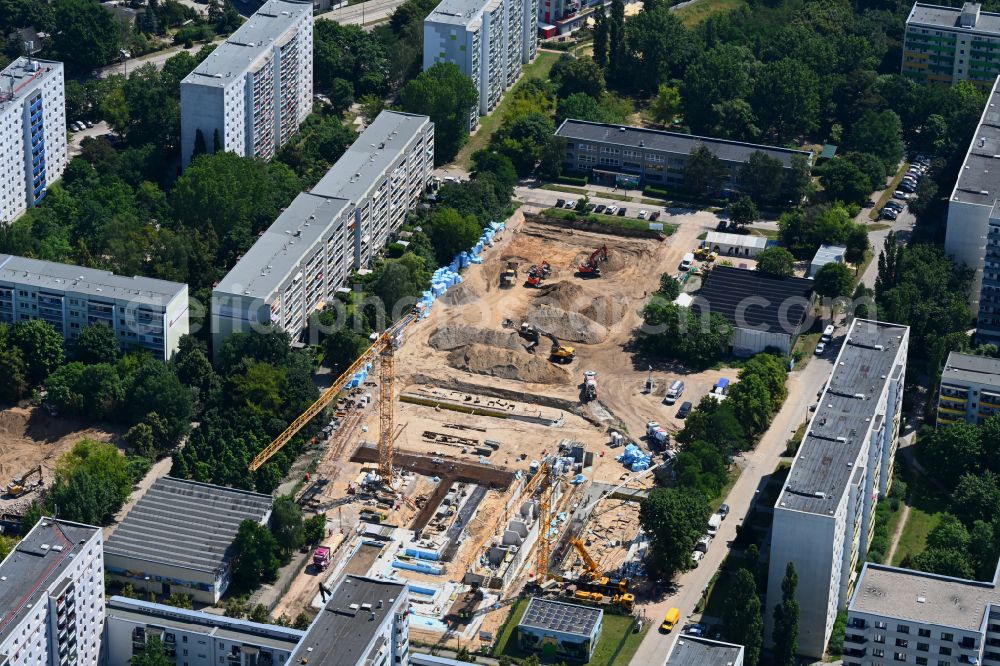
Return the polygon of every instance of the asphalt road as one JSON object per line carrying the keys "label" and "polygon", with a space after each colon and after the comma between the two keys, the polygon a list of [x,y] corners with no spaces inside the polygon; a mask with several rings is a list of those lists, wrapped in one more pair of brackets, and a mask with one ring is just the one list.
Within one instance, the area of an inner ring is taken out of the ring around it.
{"label": "asphalt road", "polygon": [[344,25],[357,25],[369,28],[376,24],[385,22],[395,10],[399,6],[403,4],[404,0],[369,0],[358,4],[316,15],[314,20],[332,20]]}
{"label": "asphalt road", "polygon": [[[96,70],[96,75],[102,79],[116,74],[129,76],[140,67],[147,64],[153,64],[157,70],[161,70],[168,59],[181,52],[197,53],[205,44],[197,44],[189,49],[179,46],[173,47],[144,56],[127,60],[126,62],[112,65]],[[225,39],[219,36],[214,43],[220,43]]]}

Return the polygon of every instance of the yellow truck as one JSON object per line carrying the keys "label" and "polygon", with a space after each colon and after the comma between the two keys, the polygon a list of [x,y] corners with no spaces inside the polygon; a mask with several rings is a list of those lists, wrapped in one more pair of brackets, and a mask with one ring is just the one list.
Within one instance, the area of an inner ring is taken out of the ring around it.
{"label": "yellow truck", "polygon": [[660,629],[669,633],[680,619],[680,612],[679,608],[673,607],[668,610]]}

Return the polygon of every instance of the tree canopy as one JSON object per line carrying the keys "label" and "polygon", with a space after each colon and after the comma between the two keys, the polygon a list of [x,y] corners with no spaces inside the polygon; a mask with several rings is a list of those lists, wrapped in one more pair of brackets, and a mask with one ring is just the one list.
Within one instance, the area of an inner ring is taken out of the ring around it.
{"label": "tree canopy", "polygon": [[407,112],[427,115],[435,124],[435,164],[443,164],[452,161],[468,138],[470,115],[478,99],[477,89],[469,78],[453,63],[438,62],[405,85],[400,92],[402,107]]}
{"label": "tree canopy", "polygon": [[640,523],[650,538],[652,554],[650,566],[662,580],[668,580],[676,573],[689,568],[694,547],[704,531],[711,510],[704,495],[697,491],[660,488],[654,488],[640,506]]}

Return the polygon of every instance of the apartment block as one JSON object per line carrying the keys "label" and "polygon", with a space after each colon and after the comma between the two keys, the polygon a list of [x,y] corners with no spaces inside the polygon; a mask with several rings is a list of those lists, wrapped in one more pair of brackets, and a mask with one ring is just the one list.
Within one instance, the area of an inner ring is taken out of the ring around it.
{"label": "apartment block", "polygon": [[969,81],[985,91],[989,90],[1000,71],[1000,14],[981,11],[981,3],[966,2],[960,7],[948,7],[916,2],[913,6],[906,22],[901,69],[903,75],[922,83],[934,83],[949,86],[959,81]]}
{"label": "apartment block", "polygon": [[297,340],[303,335],[311,313],[321,309],[345,289],[352,272],[369,266],[419,203],[434,168],[434,126],[427,117],[384,110],[310,192],[300,194],[213,290],[211,325],[214,349],[218,350],[230,333],[256,331],[273,324]]}
{"label": "apartment block", "polygon": [[180,337],[188,333],[188,286],[184,284],[137,276],[133,277],[120,276],[106,271],[10,255],[0,254],[0,322],[10,323],[38,319],[48,322],[70,343],[89,325],[104,325],[113,329],[123,348],[138,348],[147,350],[156,358],[167,361],[178,348]]}
{"label": "apartment block", "polygon": [[856,318],[851,325],[774,508],[767,601],[765,637],[770,638],[773,628],[773,609],[781,600],[781,585],[788,563],[793,563],[798,574],[797,600],[800,607],[798,644],[801,655],[822,658],[838,612],[845,609],[857,585],[858,564],[865,559],[873,533],[876,503],[890,489],[899,428],[908,345],[909,327]]}
{"label": "apartment block", "polygon": [[44,517],[0,564],[0,666],[63,666],[98,663],[105,615],[103,580],[102,532],[99,528]]}
{"label": "apartment block", "polygon": [[660,187],[683,187],[684,169],[691,151],[703,145],[720,159],[727,168],[728,177],[718,194],[725,195],[739,190],[739,170],[755,152],[761,152],[780,161],[785,169],[791,169],[796,158],[811,164],[812,156],[811,152],[635,127],[568,119],[557,128],[556,135],[565,139],[566,143],[563,165],[566,171],[588,174],[598,184],[632,188],[648,185]]}
{"label": "apartment block", "polygon": [[879,666],[896,663],[915,664],[919,666],[959,666],[965,664],[978,664],[982,666],[1000,666],[1000,592],[996,574],[993,581],[985,582],[960,579],[866,562],[849,605],[844,647],[844,666]]}
{"label": "apartment block", "polygon": [[396,666],[409,664],[409,596],[407,584],[346,574],[340,581],[291,657],[290,664],[307,663],[311,666]]}
{"label": "apartment block", "polygon": [[242,26],[181,81],[181,126],[182,164],[186,167],[197,150],[213,153],[220,150],[267,160],[295,133],[312,109],[313,75],[313,25],[312,2],[305,0],[267,0]]}
{"label": "apartment block", "polygon": [[496,107],[506,90],[514,84],[520,75],[523,64],[533,60],[537,49],[537,0],[443,0],[424,21],[424,42],[423,65],[425,70],[439,62],[455,63],[473,82],[478,92],[478,103],[470,112],[470,129],[476,129],[479,115],[487,115]]}
{"label": "apartment block", "polygon": [[[1000,250],[1000,245],[991,251],[990,277],[984,281],[984,264],[991,218],[1000,226],[1000,209],[996,205],[1000,195],[1000,86],[1000,77],[994,82],[949,200],[945,244],[945,251],[959,264],[964,264],[975,272],[970,293],[970,307],[974,313],[979,313],[981,294],[985,293],[989,302],[997,298],[1000,288],[1000,268],[994,255]],[[994,320],[999,316],[988,310],[984,315],[984,328],[989,330],[1000,326]]]}
{"label": "apartment block", "polygon": [[212,613],[181,609],[152,602],[113,596],[107,602],[101,664],[108,666],[128,666],[132,657],[143,652],[151,638],[159,638],[167,656],[177,666],[281,666],[286,663],[306,632],[295,629],[231,618]]}
{"label": "apartment block", "polygon": [[937,416],[937,426],[950,425],[955,423],[966,422],[975,425],[981,424],[986,419],[1000,412],[1000,359],[955,352],[951,352],[942,371],[940,383]]}
{"label": "apartment block", "polygon": [[9,223],[40,202],[45,196],[49,185],[60,178],[67,164],[67,144],[63,63],[19,57],[0,72],[0,223]]}

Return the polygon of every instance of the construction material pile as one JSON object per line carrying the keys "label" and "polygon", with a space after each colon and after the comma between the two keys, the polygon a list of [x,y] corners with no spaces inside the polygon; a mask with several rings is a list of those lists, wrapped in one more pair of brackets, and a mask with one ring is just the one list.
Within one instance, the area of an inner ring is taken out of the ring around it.
{"label": "construction material pile", "polygon": [[505,228],[505,222],[491,222],[484,231],[476,245],[470,250],[461,252],[454,258],[449,266],[439,268],[432,274],[431,289],[423,292],[417,306],[422,312],[422,317],[426,317],[435,300],[443,295],[451,288],[462,283],[462,278],[459,274],[460,270],[467,267],[471,264],[481,264],[483,260],[479,255],[485,247],[492,247],[494,236]]}
{"label": "construction material pile", "polygon": [[449,351],[472,344],[479,344],[508,349],[520,349],[524,346],[519,335],[513,332],[488,329],[465,325],[445,325],[435,331],[428,339],[430,346],[439,351]]}
{"label": "construction material pile", "polygon": [[625,446],[624,453],[615,458],[633,472],[638,472],[646,470],[650,468],[652,463],[652,457],[634,444],[629,444]]}
{"label": "construction material pile", "polygon": [[538,329],[550,333],[563,340],[592,344],[600,343],[606,339],[608,335],[607,328],[578,312],[571,312],[555,307],[544,305],[528,312],[527,321]]}
{"label": "construction material pile", "polygon": [[452,351],[448,357],[448,362],[454,368],[468,372],[533,383],[555,384],[564,383],[570,379],[566,370],[551,363],[542,355],[534,355],[525,351],[506,349],[480,344],[472,344]]}

